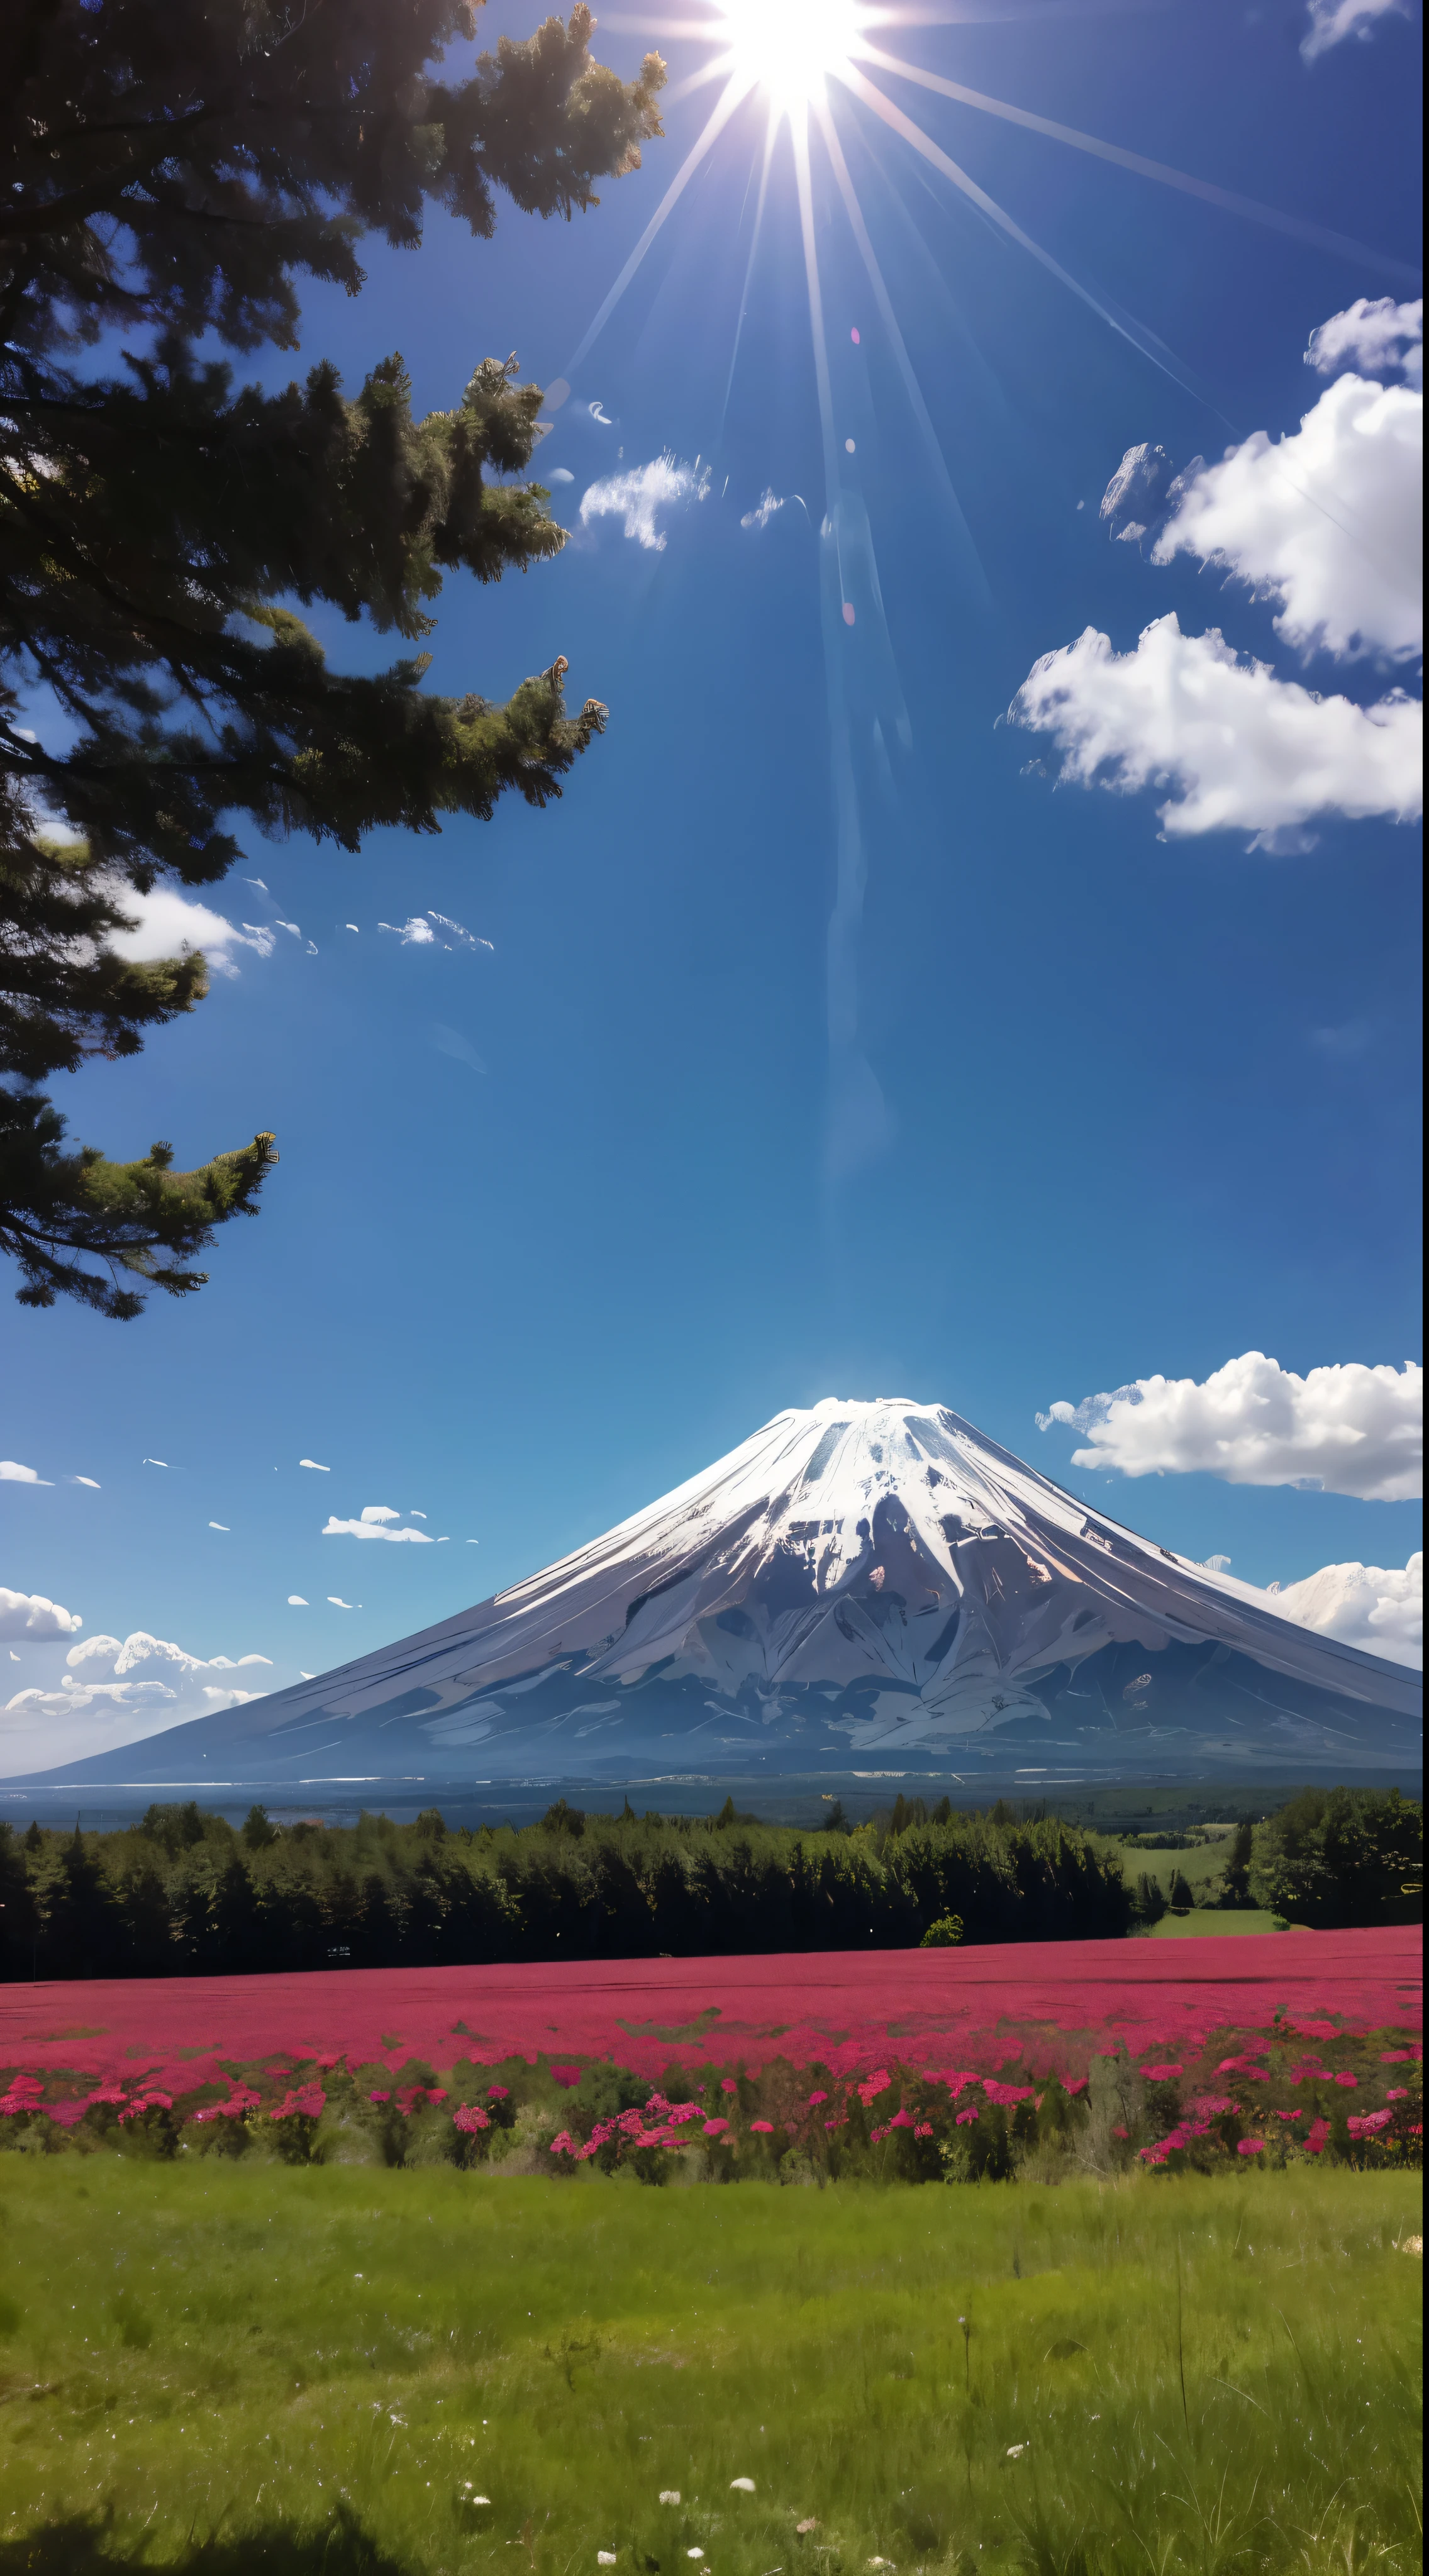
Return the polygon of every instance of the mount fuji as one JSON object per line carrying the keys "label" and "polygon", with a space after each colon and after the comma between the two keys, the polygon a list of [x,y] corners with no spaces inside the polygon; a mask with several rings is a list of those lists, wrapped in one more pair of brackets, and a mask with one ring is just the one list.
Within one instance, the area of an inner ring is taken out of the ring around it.
{"label": "mount fuji", "polygon": [[1067,1782],[1410,1774],[1422,1765],[1422,1684],[1418,1674],[1293,1623],[1263,1593],[1146,1540],[1079,1502],[939,1404],[832,1400],[782,1413],[716,1464],[572,1555],[475,1607],[318,1678],[47,1775],[48,1781],[193,1789],[413,1790],[569,1778],[657,1785],[692,1777],[847,1773],[862,1764],[1033,1790]]}

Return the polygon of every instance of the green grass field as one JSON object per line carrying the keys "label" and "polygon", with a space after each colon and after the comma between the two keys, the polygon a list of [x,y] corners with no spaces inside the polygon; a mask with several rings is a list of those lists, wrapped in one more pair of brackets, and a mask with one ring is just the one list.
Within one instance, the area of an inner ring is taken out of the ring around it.
{"label": "green grass field", "polygon": [[867,2567],[1028,2569],[1044,2576],[1411,2569],[1420,2564],[1419,2177],[1337,2170],[973,2188],[646,2190],[633,2181],[518,2182],[440,2170],[290,2169],[14,2157],[0,2170],[0,2569],[77,2576],[116,2564],[333,2576],[595,2569],[602,2550],[632,2576],[795,2576]]}
{"label": "green grass field", "polygon": [[1228,1911],[1214,1908],[1195,1907],[1183,1915],[1167,1915],[1150,1927],[1144,1937],[1161,1938],[1195,1936],[1243,1936],[1249,1934],[1274,1934],[1288,1928],[1282,1919],[1267,1911],[1250,1909]]}

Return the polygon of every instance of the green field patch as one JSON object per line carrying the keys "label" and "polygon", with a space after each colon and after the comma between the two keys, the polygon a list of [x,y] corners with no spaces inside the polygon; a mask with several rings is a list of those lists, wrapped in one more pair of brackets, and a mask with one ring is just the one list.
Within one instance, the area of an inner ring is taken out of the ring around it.
{"label": "green field patch", "polygon": [[0,2355],[0,2575],[95,2576],[120,2565],[230,2576],[270,2567],[290,2576],[572,2576],[608,2551],[627,2576],[860,2576],[872,2558],[912,2570],[1144,2576],[1153,2534],[1157,2570],[1226,2576],[1410,2576],[1420,2557],[1422,2207],[1417,2175],[1295,2168],[1273,2175],[1070,2181],[1064,2188],[647,2190],[588,2177],[561,2189],[440,2169],[390,2171],[13,2157],[0,2178],[5,2274]]}

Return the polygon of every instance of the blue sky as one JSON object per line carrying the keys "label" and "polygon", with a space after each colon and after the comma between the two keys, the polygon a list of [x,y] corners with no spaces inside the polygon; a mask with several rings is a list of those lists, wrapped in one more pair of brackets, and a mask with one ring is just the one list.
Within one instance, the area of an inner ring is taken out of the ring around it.
{"label": "blue sky", "polygon": [[[908,59],[1368,245],[1362,258],[1329,253],[928,94],[883,84],[1092,298],[1050,276],[864,109],[834,94],[848,168],[966,525],[938,484],[820,146],[811,181],[842,489],[866,509],[885,616],[864,583],[835,675],[855,740],[864,909],[839,954],[857,981],[856,1039],[831,1060],[826,959],[837,850],[818,541],[826,471],[788,132],[776,146],[757,257],[748,265],[765,108],[751,99],[697,173],[557,410],[538,465],[575,540],[556,564],[491,590],[448,584],[431,683],[498,696],[564,652],[572,698],[601,697],[611,721],[553,808],[344,854],[257,841],[211,908],[267,932],[191,1021],[59,1088],[77,1133],[127,1156],[166,1135],[183,1165],[272,1127],[282,1154],[256,1221],[227,1228],[202,1295],[124,1325],[3,1306],[4,1450],[47,1483],[0,1483],[3,1583],[66,1604],[88,1634],[146,1629],[201,1658],[262,1654],[277,1685],[440,1617],[584,1541],[792,1405],[830,1393],[936,1399],[1152,1536],[1265,1583],[1347,1558],[1400,1567],[1418,1540],[1417,1505],[1172,1472],[1134,1477],[1071,1468],[1075,1434],[1035,1413],[1155,1374],[1198,1381],[1257,1349],[1291,1371],[1416,1359],[1418,833],[1377,814],[1316,813],[1311,848],[1248,851],[1249,829],[1160,834],[1166,792],[1058,782],[1059,741],[1000,721],[1038,661],[1093,627],[1124,657],[1157,618],[1362,709],[1420,681],[1405,656],[1297,648],[1244,578],[1110,536],[1097,504],[1126,449],[1158,442],[1175,467],[1296,426],[1334,380],[1303,363],[1310,333],[1358,299],[1413,296],[1420,30],[1393,10],[1304,61],[1305,8],[1176,4],[1155,10],[1053,9],[889,35]],[[490,246],[437,219],[417,256],[370,248],[364,297],[309,296],[301,363],[330,353],[350,380],[398,345],[422,407],[453,404],[475,363],[513,348],[538,382],[561,376],[712,104],[710,88],[676,102],[644,166],[568,229],[503,213]],[[691,475],[644,545],[581,496],[666,454]],[[318,1535],[370,1504],[425,1514],[430,1547]],[[324,624],[333,656],[375,667],[391,640]],[[490,948],[378,930],[439,913]],[[596,50],[629,71],[648,40],[617,22]],[[840,1084],[857,1057],[875,1088],[851,1119]],[[487,33],[526,33],[537,13],[492,5]],[[672,83],[703,55],[666,37]]]}

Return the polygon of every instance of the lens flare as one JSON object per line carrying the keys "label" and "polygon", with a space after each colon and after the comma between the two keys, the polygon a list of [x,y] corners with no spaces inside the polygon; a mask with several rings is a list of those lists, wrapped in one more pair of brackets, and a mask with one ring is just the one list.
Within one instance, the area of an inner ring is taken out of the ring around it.
{"label": "lens flare", "polygon": [[761,90],[780,107],[791,108],[821,96],[827,78],[840,74],[858,47],[864,13],[853,0],[722,0],[720,33],[728,48],[731,69],[738,79]]}

